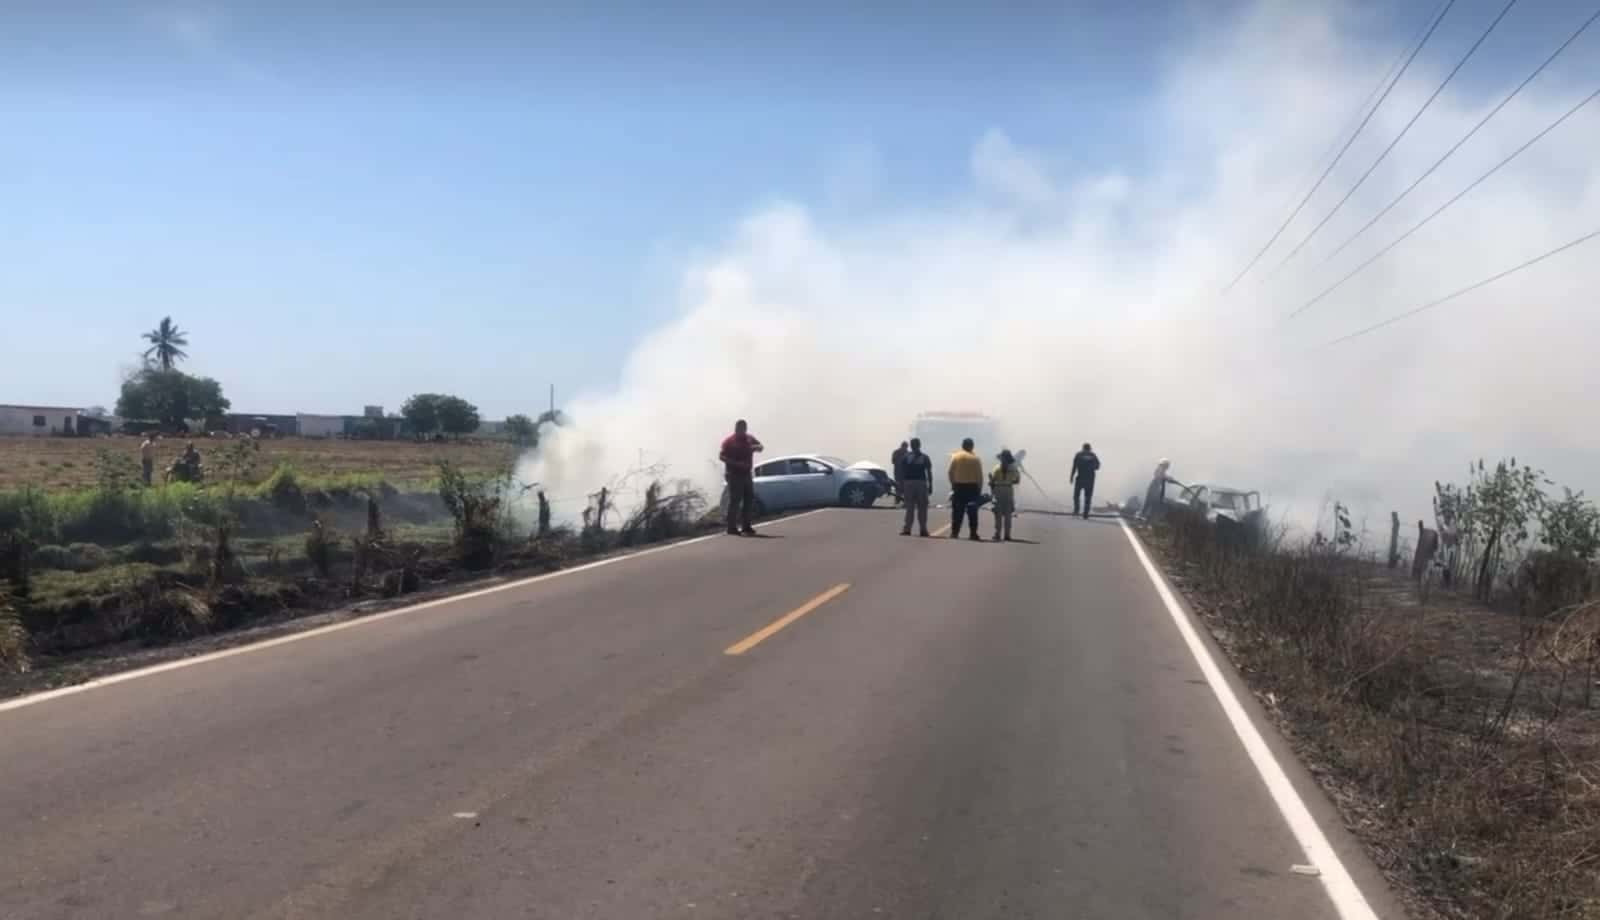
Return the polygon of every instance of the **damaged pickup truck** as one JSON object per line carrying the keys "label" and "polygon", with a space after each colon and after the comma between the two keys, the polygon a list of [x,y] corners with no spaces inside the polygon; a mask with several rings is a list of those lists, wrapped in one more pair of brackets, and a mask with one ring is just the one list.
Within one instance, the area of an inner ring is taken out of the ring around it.
{"label": "damaged pickup truck", "polygon": [[1219,540],[1230,542],[1257,542],[1266,537],[1265,509],[1259,492],[1217,485],[1201,484],[1186,485],[1170,478],[1164,501],[1167,506],[1167,513],[1189,513],[1198,515],[1216,528]]}

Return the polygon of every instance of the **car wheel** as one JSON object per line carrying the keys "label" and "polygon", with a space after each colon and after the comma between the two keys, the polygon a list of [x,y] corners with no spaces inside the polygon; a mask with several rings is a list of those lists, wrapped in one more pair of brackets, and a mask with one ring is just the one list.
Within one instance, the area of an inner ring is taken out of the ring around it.
{"label": "car wheel", "polygon": [[840,500],[841,504],[850,507],[869,507],[876,501],[877,495],[874,489],[862,483],[848,483],[841,489]]}

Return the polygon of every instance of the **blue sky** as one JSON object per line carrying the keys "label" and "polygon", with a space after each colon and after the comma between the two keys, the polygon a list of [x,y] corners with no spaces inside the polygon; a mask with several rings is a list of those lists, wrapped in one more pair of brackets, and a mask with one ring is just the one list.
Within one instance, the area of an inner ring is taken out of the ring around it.
{"label": "blue sky", "polygon": [[[1168,2],[980,5],[876,4],[873,14],[822,3],[769,19],[717,4],[541,5],[533,12],[483,5],[56,3],[8,3],[0,39],[0,148],[1,312],[25,317],[27,344],[0,366],[0,401],[110,405],[142,332],[170,313],[191,335],[191,370],[220,378],[238,410],[351,412],[427,389],[461,393],[493,416],[538,407],[550,382],[564,394],[610,386],[633,344],[676,310],[683,260],[720,242],[750,210],[777,199],[806,202],[822,220],[935,206],[967,193],[973,144],[991,128],[1060,157],[1069,170],[1134,172],[1161,147],[1141,117],[1171,49],[1235,6]],[[1540,4],[1493,54],[1515,60],[1546,46],[1563,4]],[[1411,34],[1422,10],[1369,3],[1373,39]],[[1466,0],[1440,40],[1466,41],[1496,3]]]}

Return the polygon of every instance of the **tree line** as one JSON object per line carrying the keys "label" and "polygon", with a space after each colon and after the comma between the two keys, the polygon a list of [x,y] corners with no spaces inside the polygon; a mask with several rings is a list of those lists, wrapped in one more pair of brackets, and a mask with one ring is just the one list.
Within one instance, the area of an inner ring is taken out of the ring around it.
{"label": "tree line", "polygon": [[[213,378],[190,375],[177,368],[179,363],[188,359],[188,334],[167,316],[154,329],[141,335],[147,346],[142,354],[142,365],[123,381],[115,413],[125,419],[154,422],[171,429],[183,429],[190,420],[219,418],[232,407],[219,382]],[[459,396],[437,393],[419,393],[407,399],[399,413],[412,433],[420,437],[443,435],[459,437],[477,432],[483,420],[477,407]],[[524,446],[535,446],[544,427],[561,423],[560,413],[553,410],[542,413],[535,419],[525,414],[513,414],[504,422],[505,434],[513,441]]]}

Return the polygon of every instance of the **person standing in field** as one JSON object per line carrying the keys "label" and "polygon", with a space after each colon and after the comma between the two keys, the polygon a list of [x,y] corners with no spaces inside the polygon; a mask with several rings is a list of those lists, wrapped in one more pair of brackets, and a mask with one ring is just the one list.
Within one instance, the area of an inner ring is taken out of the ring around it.
{"label": "person standing in field", "polygon": [[974,452],[975,445],[971,437],[963,440],[961,449],[951,455],[947,474],[952,487],[952,508],[953,514],[951,539],[959,538],[964,517],[968,523],[970,540],[982,541],[978,531],[978,510],[981,504],[984,474],[982,462]]}
{"label": "person standing in field", "polygon": [[1089,443],[1085,442],[1081,451],[1075,455],[1069,480],[1073,485],[1074,515],[1078,515],[1081,501],[1081,517],[1088,519],[1090,514],[1096,474],[1100,466],[1100,462]]}
{"label": "person standing in field", "polygon": [[989,476],[995,522],[994,540],[1012,541],[1012,523],[1015,512],[1015,491],[1021,480],[1020,468],[1016,464],[1014,455],[1007,449],[1003,449],[998,456],[998,463],[991,472]]}
{"label": "person standing in field", "polygon": [[748,433],[748,422],[741,418],[736,422],[734,433],[722,441],[719,458],[724,465],[728,493],[727,532],[731,535],[754,535],[753,521],[755,500],[753,481],[753,454],[763,451],[764,447],[758,439]]}
{"label": "person standing in field", "polygon": [[909,448],[897,467],[897,477],[902,477],[899,486],[905,506],[905,519],[901,535],[910,536],[914,517],[919,526],[921,537],[929,537],[927,522],[929,502],[933,481],[931,458],[922,452],[920,439],[914,438],[909,441]]}
{"label": "person standing in field", "polygon": [[147,487],[152,485],[156,448],[153,435],[147,434],[140,446],[140,453],[143,483]]}
{"label": "person standing in field", "polygon": [[909,452],[907,441],[902,441],[898,447],[891,453],[891,469],[894,482],[895,493],[894,498],[897,506],[904,502],[904,483],[907,478],[903,469],[903,465],[905,458]]}

